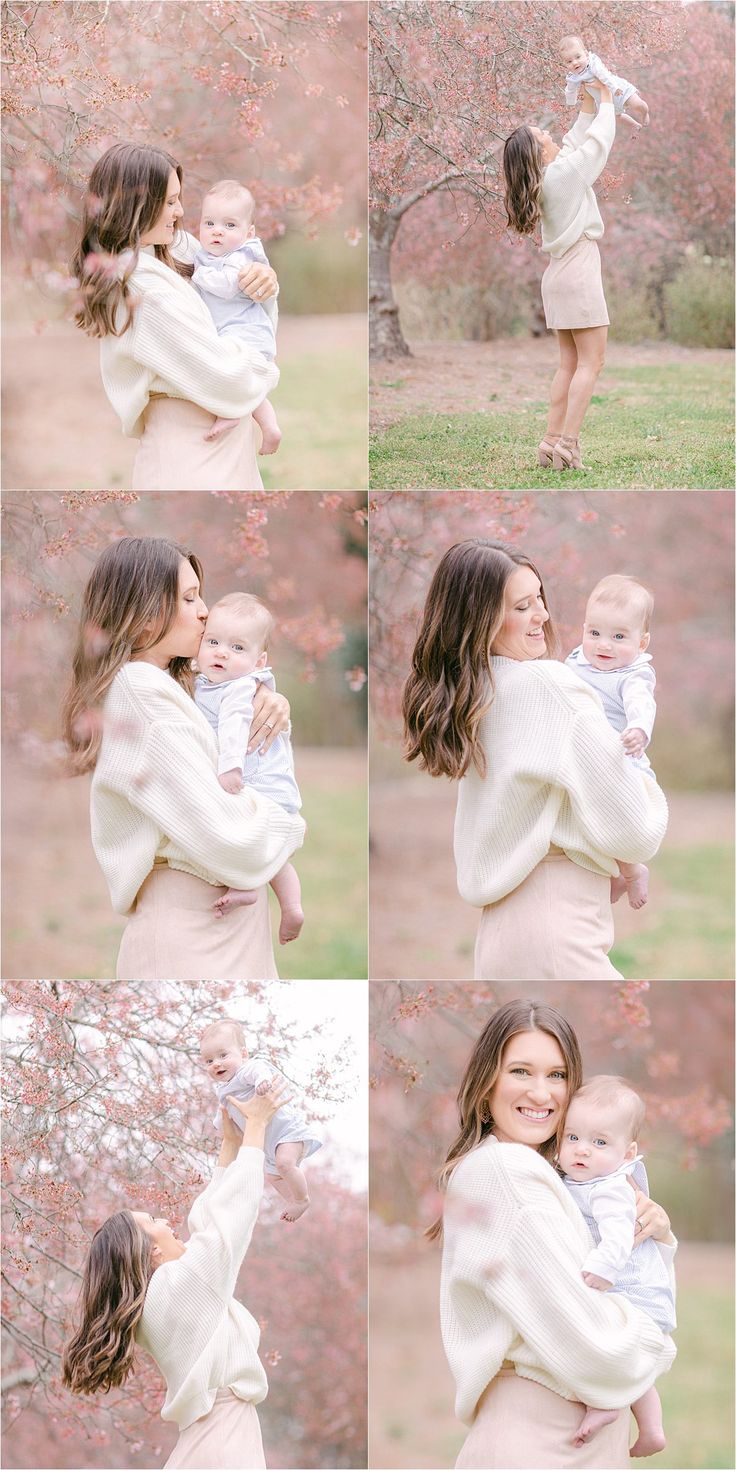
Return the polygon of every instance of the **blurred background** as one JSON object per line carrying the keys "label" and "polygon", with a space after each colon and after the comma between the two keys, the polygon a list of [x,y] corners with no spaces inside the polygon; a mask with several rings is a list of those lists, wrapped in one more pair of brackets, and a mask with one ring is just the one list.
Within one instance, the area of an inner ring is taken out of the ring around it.
{"label": "blurred background", "polygon": [[[66,776],[59,720],[83,589],[98,554],[122,535],[164,535],[199,555],[206,571],[204,597],[209,603],[238,588],[261,596],[276,617],[272,662],[278,689],[291,701],[294,753],[308,835],[295,860],[302,881],[306,922],[299,941],[276,949],[279,972],[290,978],[349,978],[366,976],[367,851],[366,682],[366,506],[361,493],[274,492],[218,494],[103,491],[37,494],[13,491],[3,496],[4,539],[3,700],[3,975],[11,977],[111,977],[125,920],[112,912],[107,887],[95,859],[89,834],[89,777]],[[272,900],[272,921],[277,925],[278,908]]]}
{"label": "blurred background", "polygon": [[151,1360],[140,1355],[139,1370],[123,1388],[94,1399],[77,1400],[59,1385],[59,1354],[73,1315],[82,1264],[91,1235],[110,1213],[129,1206],[165,1216],[184,1236],[189,1206],[208,1180],[218,1152],[212,1086],[198,1065],[198,1039],[206,1024],[224,1014],[242,1021],[250,1055],[258,1051],[287,1076],[307,1117],[320,1123],[324,1146],[307,1165],[312,1203],[296,1227],[283,1226],[277,1193],[267,1188],[235,1293],[261,1324],[260,1354],[269,1380],[269,1395],[258,1410],[268,1465],[282,1470],[365,1466],[366,1460],[366,1217],[367,1129],[366,1084],[367,987],[328,982],[195,983],[39,981],[4,985],[3,1012],[6,1122],[4,1132],[3,1466],[76,1470],[103,1465],[134,1469],[164,1463],[176,1440],[176,1428],[159,1420],[164,1385]]}
{"label": "blurred background", "polygon": [[456,1096],[473,1044],[496,1007],[513,998],[528,997],[555,1006],[577,1030],[586,1074],[613,1072],[629,1079],[647,1102],[647,1119],[642,1140],[651,1194],[668,1212],[677,1238],[677,1357],[671,1371],[658,1380],[668,1444],[656,1464],[678,1470],[724,1470],[733,1465],[733,1130],[733,987],[730,982],[660,982],[652,983],[514,982],[421,985],[413,982],[371,983],[370,1203],[371,1207],[370,1342],[370,1464],[383,1470],[452,1467],[466,1433],[453,1414],[454,1384],[442,1350],[439,1321],[440,1248],[422,1237],[442,1203],[434,1182],[457,1131]]}
{"label": "blurred background", "polygon": [[366,484],[366,5],[269,3],[167,3],[163,0],[76,3],[57,5],[18,4],[4,9],[5,73],[3,132],[3,334],[6,347],[4,483],[20,488],[111,487],[129,484],[136,441],[125,438],[100,384],[98,343],[73,326],[74,284],[69,272],[83,190],[93,164],[111,143],[122,140],[159,145],[182,162],[184,227],[196,234],[203,192],[219,177],[239,177],[256,195],[256,227],[280,279],[279,384],[274,396],[285,437],[277,458],[260,461],[264,483],[282,488],[355,488]]}
{"label": "blurred background", "polygon": [[649,757],[670,805],[669,827],[660,852],[652,862],[649,905],[634,913],[623,900],[614,906],[615,944],[610,957],[624,977],[705,979],[733,975],[733,578],[733,497],[729,492],[575,493],[557,495],[448,492],[377,494],[371,500],[371,693],[373,716],[371,763],[371,976],[377,978],[468,978],[471,974],[479,912],[462,903],[457,893],[452,844],[456,791],[453,782],[433,779],[402,760],[400,702],[429,581],[444,550],[466,537],[485,536],[515,544],[539,566],[563,658],[580,642],[586,598],[599,577],[615,572],[632,574],[651,588],[655,601],[650,648],[657,677],[658,714]]}

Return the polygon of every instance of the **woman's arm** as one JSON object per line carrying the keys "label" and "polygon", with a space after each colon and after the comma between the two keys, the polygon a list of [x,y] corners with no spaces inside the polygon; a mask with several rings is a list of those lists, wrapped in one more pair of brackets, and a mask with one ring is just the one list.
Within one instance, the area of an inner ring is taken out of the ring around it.
{"label": "woman's arm", "polygon": [[[626,754],[618,734],[609,725],[597,700],[593,703],[580,691],[579,714],[574,719],[562,749],[556,780],[565,789],[576,826],[582,831],[593,850],[623,861],[644,862],[655,855],[666,832],[668,815],[666,800],[657,783],[640,771]],[[567,848],[573,844],[561,840],[559,835],[554,839]]]}

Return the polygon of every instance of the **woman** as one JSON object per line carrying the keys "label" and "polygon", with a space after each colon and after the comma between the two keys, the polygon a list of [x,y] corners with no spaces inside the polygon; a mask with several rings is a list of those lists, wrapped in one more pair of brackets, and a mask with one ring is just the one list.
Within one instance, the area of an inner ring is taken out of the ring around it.
{"label": "woman", "polygon": [[[580,1051],[573,1028],[551,1007],[517,999],[501,1006],[476,1042],[458,1094],[460,1133],[449,1151],[440,1181],[447,1190],[441,1294],[442,1339],[457,1384],[456,1413],[471,1428],[455,1470],[548,1470],[597,1467],[614,1470],[629,1464],[629,1405],[669,1368],[676,1352],[672,1340],[626,1298],[591,1290],[582,1280],[582,1263],[591,1244],[587,1226],[552,1165],[568,1099],[583,1080]],[[665,1212],[637,1189],[637,1241],[653,1236],[670,1271],[676,1246]],[[622,1409],[616,1420],[575,1449],[571,1443],[586,1405]],[[442,1233],[442,1220],[428,1232],[432,1238]]]}
{"label": "woman", "polygon": [[257,1354],[260,1330],[253,1316],[233,1297],[241,1265],[252,1237],[264,1184],[263,1150],[266,1124],[286,1099],[286,1083],[279,1079],[267,1093],[234,1104],[245,1120],[243,1135],[222,1108],[223,1141],[213,1179],[193,1205],[188,1219],[189,1239],[186,1245],[175,1236],[166,1219],[155,1219],[144,1211],[123,1210],[109,1217],[94,1235],[84,1269],[80,1298],[80,1325],[65,1347],[62,1358],[62,1382],[76,1394],[92,1394],[123,1385],[133,1370],[136,1344],[150,1353],[165,1379],[167,1392],[161,1418],[177,1424],[180,1437],[165,1467],[180,1470],[258,1470],[265,1465],[256,1406],[267,1395],[267,1378]]}
{"label": "woman", "polygon": [[553,660],[554,638],[540,575],[522,552],[478,537],[452,546],[434,572],[403,698],[405,755],[435,776],[446,775],[459,783],[454,845],[459,891],[466,901],[483,909],[474,956],[476,979],[621,979],[607,957],[613,938],[609,879],[618,873],[617,860],[645,861],[656,853],[666,828],[667,806],[660,788],[636,768],[606,720],[598,696],[566,666]]}
{"label": "woman", "polygon": [[596,116],[592,96],[585,94],[579,117],[559,148],[547,131],[524,125],[514,131],[505,142],[503,159],[508,225],[522,235],[532,234],[541,221],[542,250],[552,257],[542,279],[542,295],[547,327],[558,332],[560,362],[552,383],[547,429],[537,451],[540,466],[558,469],[583,469],[578,436],[604,359],[609,319],[602,285],[600,257],[596,242],[605,231],[592,186],[605,167],[615,135],[615,115],[611,91],[602,83],[585,83],[600,92],[600,107]]}
{"label": "woman", "polygon": [[[254,490],[263,488],[256,458],[253,412],[278,382],[278,369],[239,340],[219,337],[205,304],[189,281],[197,240],[177,228],[183,213],[181,202],[182,166],[158,148],[123,143],[112,146],[92,169],[85,200],[81,238],[72,263],[82,299],[75,321],[87,334],[101,338],[101,369],[105,392],[121,420],[124,433],[140,439],[132,480],[132,489]],[[240,278],[240,288],[275,313],[276,276],[269,266],[253,264]],[[205,437],[217,416],[240,419],[239,425],[209,442]]]}
{"label": "woman", "polygon": [[[91,793],[92,842],[117,912],[130,915],[118,957],[117,978],[202,979],[263,979],[276,977],[265,886],[303,840],[304,822],[247,786],[236,797],[224,791],[217,778],[217,746],[213,732],[193,700],[192,662],[198,651],[208,610],[201,597],[203,573],[197,558],[165,538],[122,538],[99,557],[85,590],[71,684],[64,704],[64,730],[74,773],[94,772]],[[249,750],[266,749],[288,724],[288,701],[261,687],[256,696]],[[254,906],[233,908],[220,918],[212,907],[228,887],[260,889]]]}

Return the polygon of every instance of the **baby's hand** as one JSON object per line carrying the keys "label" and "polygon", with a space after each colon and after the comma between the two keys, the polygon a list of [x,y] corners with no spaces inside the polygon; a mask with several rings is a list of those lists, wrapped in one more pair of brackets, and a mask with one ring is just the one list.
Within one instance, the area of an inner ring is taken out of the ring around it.
{"label": "baby's hand", "polygon": [[606,1291],[612,1288],[613,1283],[591,1272],[582,1271],[582,1275],[585,1282],[591,1288],[601,1291]]}
{"label": "baby's hand", "polygon": [[640,756],[645,750],[647,743],[647,739],[645,731],[637,727],[629,727],[622,732],[621,739],[627,754],[634,756]]}
{"label": "baby's hand", "polygon": [[255,1090],[256,1090],[257,1095],[263,1095],[271,1090],[273,1079],[267,1079],[258,1084]]}
{"label": "baby's hand", "polygon": [[236,768],[218,775],[219,782],[223,789],[230,794],[237,795],[243,788],[243,781],[242,776],[239,770]]}

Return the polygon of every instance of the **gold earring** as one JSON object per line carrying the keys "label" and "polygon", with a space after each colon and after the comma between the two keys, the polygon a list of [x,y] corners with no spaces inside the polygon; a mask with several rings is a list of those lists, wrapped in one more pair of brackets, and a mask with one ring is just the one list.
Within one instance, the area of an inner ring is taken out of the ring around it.
{"label": "gold earring", "polygon": [[480,1106],[480,1118],[482,1123],[486,1124],[492,1121],[490,1106],[488,1099],[484,1099]]}

